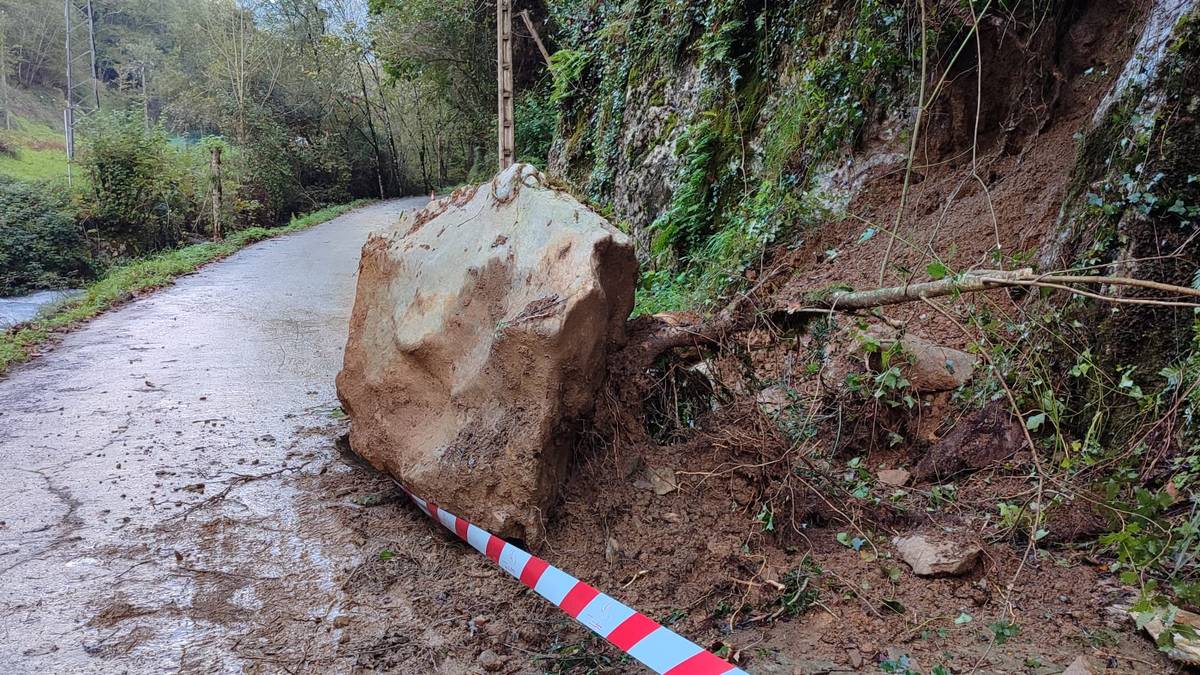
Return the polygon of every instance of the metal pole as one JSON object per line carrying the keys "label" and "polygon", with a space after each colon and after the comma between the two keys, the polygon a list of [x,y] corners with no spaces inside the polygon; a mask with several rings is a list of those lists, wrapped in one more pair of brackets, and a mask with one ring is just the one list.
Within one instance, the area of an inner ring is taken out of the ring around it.
{"label": "metal pole", "polygon": [[88,32],[90,48],[90,63],[93,88],[93,92],[97,110],[100,110],[100,99],[99,78],[96,65],[96,48],[94,28],[94,17],[92,0],[87,0],[86,7],[88,23]]}
{"label": "metal pole", "polygon": [[66,107],[64,111],[65,141],[67,160],[68,186],[71,181],[71,163],[74,157],[73,118],[73,90],[74,86],[73,79],[72,62],[73,58],[71,40],[71,0],[64,0],[65,38],[66,60]]}
{"label": "metal pole", "polygon": [[499,167],[502,171],[512,165],[515,155],[515,146],[511,36],[511,0],[497,0],[497,41],[498,81],[498,150]]}
{"label": "metal pole", "polygon": [[71,116],[71,110],[68,106],[64,111],[65,144],[67,152],[67,176],[68,188],[70,188],[72,183],[72,169],[73,147],[73,134]]}

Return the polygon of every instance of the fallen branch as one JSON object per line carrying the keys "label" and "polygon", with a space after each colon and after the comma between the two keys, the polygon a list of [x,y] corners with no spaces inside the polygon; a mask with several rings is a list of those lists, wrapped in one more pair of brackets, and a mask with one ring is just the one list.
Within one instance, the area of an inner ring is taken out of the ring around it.
{"label": "fallen branch", "polygon": [[995,270],[979,270],[935,281],[860,291],[837,289],[811,295],[803,301],[783,304],[779,309],[786,313],[817,311],[851,311],[924,300],[958,294],[1024,286],[1041,287],[1063,290],[1103,301],[1122,303],[1200,308],[1200,303],[1142,298],[1115,297],[1072,288],[1070,284],[1085,284],[1144,288],[1185,296],[1200,297],[1199,289],[1131,278],[1106,276],[1081,276],[1054,274],[1039,275],[1027,268],[1013,271]]}
{"label": "fallen branch", "polygon": [[[780,305],[775,310],[783,314],[849,312],[960,294],[1016,287],[1040,287],[1061,290],[1107,302],[1178,307],[1200,308],[1200,301],[1186,302],[1178,300],[1111,296],[1071,287],[1075,285],[1116,286],[1140,288],[1200,299],[1199,289],[1125,277],[1068,275],[1059,273],[1037,274],[1030,268],[1017,270],[976,270],[934,281],[860,291],[834,287],[813,293],[803,300]],[[629,407],[639,407],[653,384],[647,373],[662,354],[681,348],[700,348],[716,346],[755,325],[754,291],[785,269],[768,274],[750,291],[740,294],[721,311],[709,318],[683,313],[642,316],[630,322],[627,343],[622,350],[609,356],[608,398]],[[626,430],[636,436],[646,432],[636,425]],[[605,423],[625,428],[617,416]]]}

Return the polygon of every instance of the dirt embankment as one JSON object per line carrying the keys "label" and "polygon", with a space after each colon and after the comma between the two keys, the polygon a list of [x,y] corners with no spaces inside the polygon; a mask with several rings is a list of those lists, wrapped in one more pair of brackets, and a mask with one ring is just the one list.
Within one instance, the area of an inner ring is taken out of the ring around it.
{"label": "dirt embankment", "polygon": [[[910,411],[830,393],[827,360],[854,320],[819,326],[778,325],[761,319],[713,349],[685,349],[654,365],[639,384],[614,386],[601,404],[601,432],[583,442],[560,503],[547,516],[546,557],[755,672],[819,672],[908,667],[916,671],[1054,672],[1085,656],[1093,667],[1125,672],[1172,670],[1170,663],[1113,608],[1129,597],[1100,563],[1067,545],[1032,549],[1011,526],[999,524],[997,504],[1022,501],[1030,492],[1023,436],[1002,405],[976,414],[949,393],[922,394]],[[764,309],[838,282],[861,288],[877,286],[882,267],[889,282],[925,277],[925,267],[936,259],[952,270],[1027,261],[1054,237],[1075,170],[1077,139],[1133,49],[1144,8],[1133,2],[1056,8],[1041,27],[991,23],[983,27],[979,54],[965,52],[946,75],[943,92],[928,110],[909,182],[898,131],[882,122],[869,132],[854,160],[870,168],[844,219],[806,233],[803,241],[762,266],[759,275],[776,274],[752,300]],[[980,561],[961,577],[926,578],[915,576],[890,541],[913,531],[946,535],[962,548],[981,547]],[[572,628],[540,646],[544,667],[624,669],[615,653],[596,640],[583,640],[579,651],[559,647],[582,639]],[[974,340],[953,321],[920,304],[888,312],[888,319],[944,345],[966,347]],[[1053,538],[1060,543],[1095,536],[1104,524],[1086,509],[1068,508],[1054,517]],[[999,316],[1017,315],[1021,296],[1001,293],[983,302]],[[485,639],[488,649],[523,660],[525,648]],[[888,257],[889,231],[903,202],[896,243]],[[514,630],[524,618],[496,617]],[[895,483],[898,468],[915,476]],[[931,87],[945,70],[936,63]]]}

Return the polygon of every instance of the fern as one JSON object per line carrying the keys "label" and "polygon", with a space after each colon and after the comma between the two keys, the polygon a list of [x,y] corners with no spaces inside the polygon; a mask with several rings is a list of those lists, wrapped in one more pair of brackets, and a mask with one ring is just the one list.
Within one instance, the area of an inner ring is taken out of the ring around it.
{"label": "fern", "polygon": [[551,94],[551,101],[556,105],[560,105],[571,97],[582,74],[592,60],[592,53],[587,51],[566,49],[557,51],[550,59],[550,69],[553,79]]}

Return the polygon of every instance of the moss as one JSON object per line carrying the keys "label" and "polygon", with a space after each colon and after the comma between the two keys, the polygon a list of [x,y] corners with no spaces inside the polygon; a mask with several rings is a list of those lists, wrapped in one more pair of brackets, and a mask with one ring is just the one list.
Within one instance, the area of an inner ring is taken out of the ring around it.
{"label": "moss", "polygon": [[820,304],[828,300],[835,294],[845,292],[851,292],[854,290],[852,286],[844,283],[834,283],[811,291],[805,294],[804,298],[806,303],[816,304]]}
{"label": "moss", "polygon": [[666,77],[661,77],[656,80],[652,86],[650,95],[647,101],[647,105],[654,107],[660,107],[666,105],[665,95],[669,81]]}

